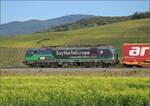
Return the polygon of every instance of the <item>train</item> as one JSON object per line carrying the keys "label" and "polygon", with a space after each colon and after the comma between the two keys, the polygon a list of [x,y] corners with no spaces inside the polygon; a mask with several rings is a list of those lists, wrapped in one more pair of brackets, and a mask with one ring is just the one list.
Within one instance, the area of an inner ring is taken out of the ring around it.
{"label": "train", "polygon": [[25,58],[23,62],[24,64],[29,66],[32,67],[49,67],[53,68],[62,67],[87,67],[85,68],[94,67],[102,67],[100,68],[107,67],[115,66],[118,64],[122,64],[123,66],[132,67],[150,67],[150,43],[142,43],[136,44],[130,43],[126,43],[124,44],[123,45],[123,60],[121,61],[119,61],[118,53],[118,49],[110,45],[96,45],[92,46],[90,45],[70,46],[66,47],[60,46],[54,46],[43,48],[31,48],[27,50],[25,54]]}

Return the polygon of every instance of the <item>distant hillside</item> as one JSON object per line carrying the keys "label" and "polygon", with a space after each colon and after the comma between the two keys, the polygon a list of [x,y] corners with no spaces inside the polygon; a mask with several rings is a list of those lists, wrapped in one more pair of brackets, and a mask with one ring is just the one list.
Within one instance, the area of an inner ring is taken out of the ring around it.
{"label": "distant hillside", "polygon": [[137,12],[132,15],[124,17],[105,17],[101,16],[87,15],[75,14],[77,15],[70,15],[56,18],[47,20],[37,20],[35,19],[23,22],[18,22],[18,21],[5,24],[0,25],[0,37],[3,36],[7,36],[22,35],[34,33],[52,32],[66,31],[71,30],[84,28],[98,26],[112,23],[124,21],[131,19],[139,19],[148,18],[150,17],[150,13],[149,11],[147,12]]}
{"label": "distant hillside", "polygon": [[61,25],[48,28],[48,29],[35,32],[36,33],[51,32],[58,32],[63,31],[74,30],[82,28],[85,28],[97,26],[108,24],[114,23],[117,22],[125,21],[130,19],[130,17],[107,17],[97,16],[95,17],[94,17],[86,19],[82,19],[73,23],[69,24]]}
{"label": "distant hillside", "polygon": [[82,19],[85,19],[90,18],[95,16],[91,15],[82,15],[79,14],[75,15],[70,15],[57,18],[46,20],[40,21],[42,20],[35,20],[35,19],[23,22],[13,22],[5,24],[0,25],[0,36],[10,36],[22,34],[28,34],[41,30],[46,29],[52,26],[56,26],[66,24],[72,23]]}
{"label": "distant hillside", "polygon": [[38,31],[35,33],[51,32],[58,32],[63,31],[74,30],[84,28],[97,26],[109,24],[117,22],[120,22],[130,20],[139,19],[150,18],[150,12],[148,11],[146,12],[136,12],[132,15],[128,16],[112,17],[97,16],[86,19],[82,19],[70,24],[61,25],[57,26],[51,27],[45,30]]}

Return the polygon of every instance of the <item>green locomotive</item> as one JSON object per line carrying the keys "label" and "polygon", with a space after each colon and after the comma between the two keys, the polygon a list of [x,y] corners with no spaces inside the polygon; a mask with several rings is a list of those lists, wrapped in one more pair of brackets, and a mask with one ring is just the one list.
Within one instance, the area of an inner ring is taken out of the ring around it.
{"label": "green locomotive", "polygon": [[38,67],[74,67],[72,66],[81,67],[106,67],[117,64],[118,62],[118,53],[116,49],[114,47],[110,46],[81,46],[79,47],[75,46],[72,46],[68,47],[55,47],[36,49],[28,49],[26,52],[25,57],[24,64],[31,66]]}

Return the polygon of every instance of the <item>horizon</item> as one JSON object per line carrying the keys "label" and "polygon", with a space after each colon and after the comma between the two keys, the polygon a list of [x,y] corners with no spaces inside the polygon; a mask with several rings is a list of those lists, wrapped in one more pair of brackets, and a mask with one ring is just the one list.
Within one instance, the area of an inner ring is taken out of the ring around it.
{"label": "horizon", "polygon": [[143,0],[145,1],[1,1],[1,19],[0,24],[6,24],[12,22],[22,22],[32,20],[38,20],[42,21],[71,15],[85,15],[104,16],[128,16],[133,14],[136,12],[144,12],[149,11],[149,4],[148,6],[149,1],[147,0]]}

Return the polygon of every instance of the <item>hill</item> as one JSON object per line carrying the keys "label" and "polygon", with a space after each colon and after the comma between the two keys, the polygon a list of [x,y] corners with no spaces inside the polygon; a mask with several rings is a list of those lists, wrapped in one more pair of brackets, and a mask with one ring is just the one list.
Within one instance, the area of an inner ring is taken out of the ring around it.
{"label": "hill", "polygon": [[51,32],[58,32],[62,31],[75,30],[83,28],[85,28],[97,26],[108,24],[119,22],[123,21],[130,20],[130,17],[129,16],[123,17],[124,16],[120,17],[110,17],[106,16],[108,17],[100,16],[96,16],[94,17],[89,18],[85,19],[82,19],[70,24],[66,24],[57,26],[50,27],[50,28],[35,32],[36,33]]}
{"label": "hill", "polygon": [[126,16],[117,16],[119,17],[113,16],[97,16],[85,19],[82,19],[70,24],[65,24],[57,26],[53,26],[47,29],[41,30],[34,33],[52,32],[58,32],[62,31],[75,30],[83,28],[85,28],[97,26],[109,24],[119,22],[130,20],[139,19],[150,18],[150,12],[148,11],[144,12],[136,12],[132,15]]}
{"label": "hill", "polygon": [[72,23],[79,20],[84,19],[90,18],[95,16],[91,15],[87,15],[75,14],[77,15],[72,15],[64,16],[56,18],[45,20],[38,20],[34,19],[27,21],[22,22],[16,21],[17,22],[12,22],[5,24],[0,25],[0,36],[10,36],[22,34],[27,34],[35,32],[41,30],[46,29],[52,26],[56,26],[66,24]]}
{"label": "hill", "polygon": [[56,18],[45,20],[39,20],[33,19],[28,21],[20,22],[18,21],[5,24],[0,25],[0,36],[8,36],[21,35],[35,33],[52,32],[66,31],[71,30],[84,28],[98,26],[112,23],[124,21],[129,20],[148,18],[150,17],[150,12],[148,11],[146,12],[137,12],[132,15],[126,16],[113,17],[107,16],[103,16],[85,15],[79,14],[64,16]]}
{"label": "hill", "polygon": [[[71,45],[80,45],[84,44],[89,45],[108,44],[115,46],[118,50],[119,52],[119,56],[121,59],[122,53],[122,44],[125,43],[140,43],[140,42],[144,43],[149,43],[150,41],[149,29],[150,25],[150,19],[140,19],[136,20],[133,20],[121,22],[105,25],[82,29],[78,30],[74,30],[62,32],[53,32],[37,34],[32,34],[24,36],[9,37],[5,38],[0,38],[0,47],[2,48],[1,51],[3,51],[9,48],[13,47],[13,49],[15,49],[10,52],[4,52],[3,54],[7,53],[11,55],[11,56],[16,53],[16,47],[18,51],[20,51],[22,47],[23,48],[40,47],[45,46],[51,46],[62,45],[66,46]],[[2,56],[4,55],[1,55],[2,59],[8,62],[10,58],[7,56],[7,59]],[[20,57],[24,57],[23,53],[19,54],[18,52],[19,55],[17,56],[21,55]],[[22,59],[24,58],[19,58],[21,59],[16,61],[21,62],[22,62]],[[14,60],[12,58],[11,63],[12,63],[16,60]],[[23,49],[24,51],[26,50],[24,49]]]}
{"label": "hill", "polygon": [[88,44],[92,45],[106,43],[114,45],[118,45],[118,43],[121,44],[125,42],[149,42],[150,40],[146,38],[150,37],[149,36],[149,25],[150,27],[149,19],[140,19],[136,20],[133,20],[115,23],[101,26],[91,27],[93,28],[88,28],[77,30],[68,31],[62,32],[53,32],[36,34],[32,34],[24,36],[18,36],[12,37],[0,38],[0,47],[38,47],[47,46],[66,45],[75,45]]}

